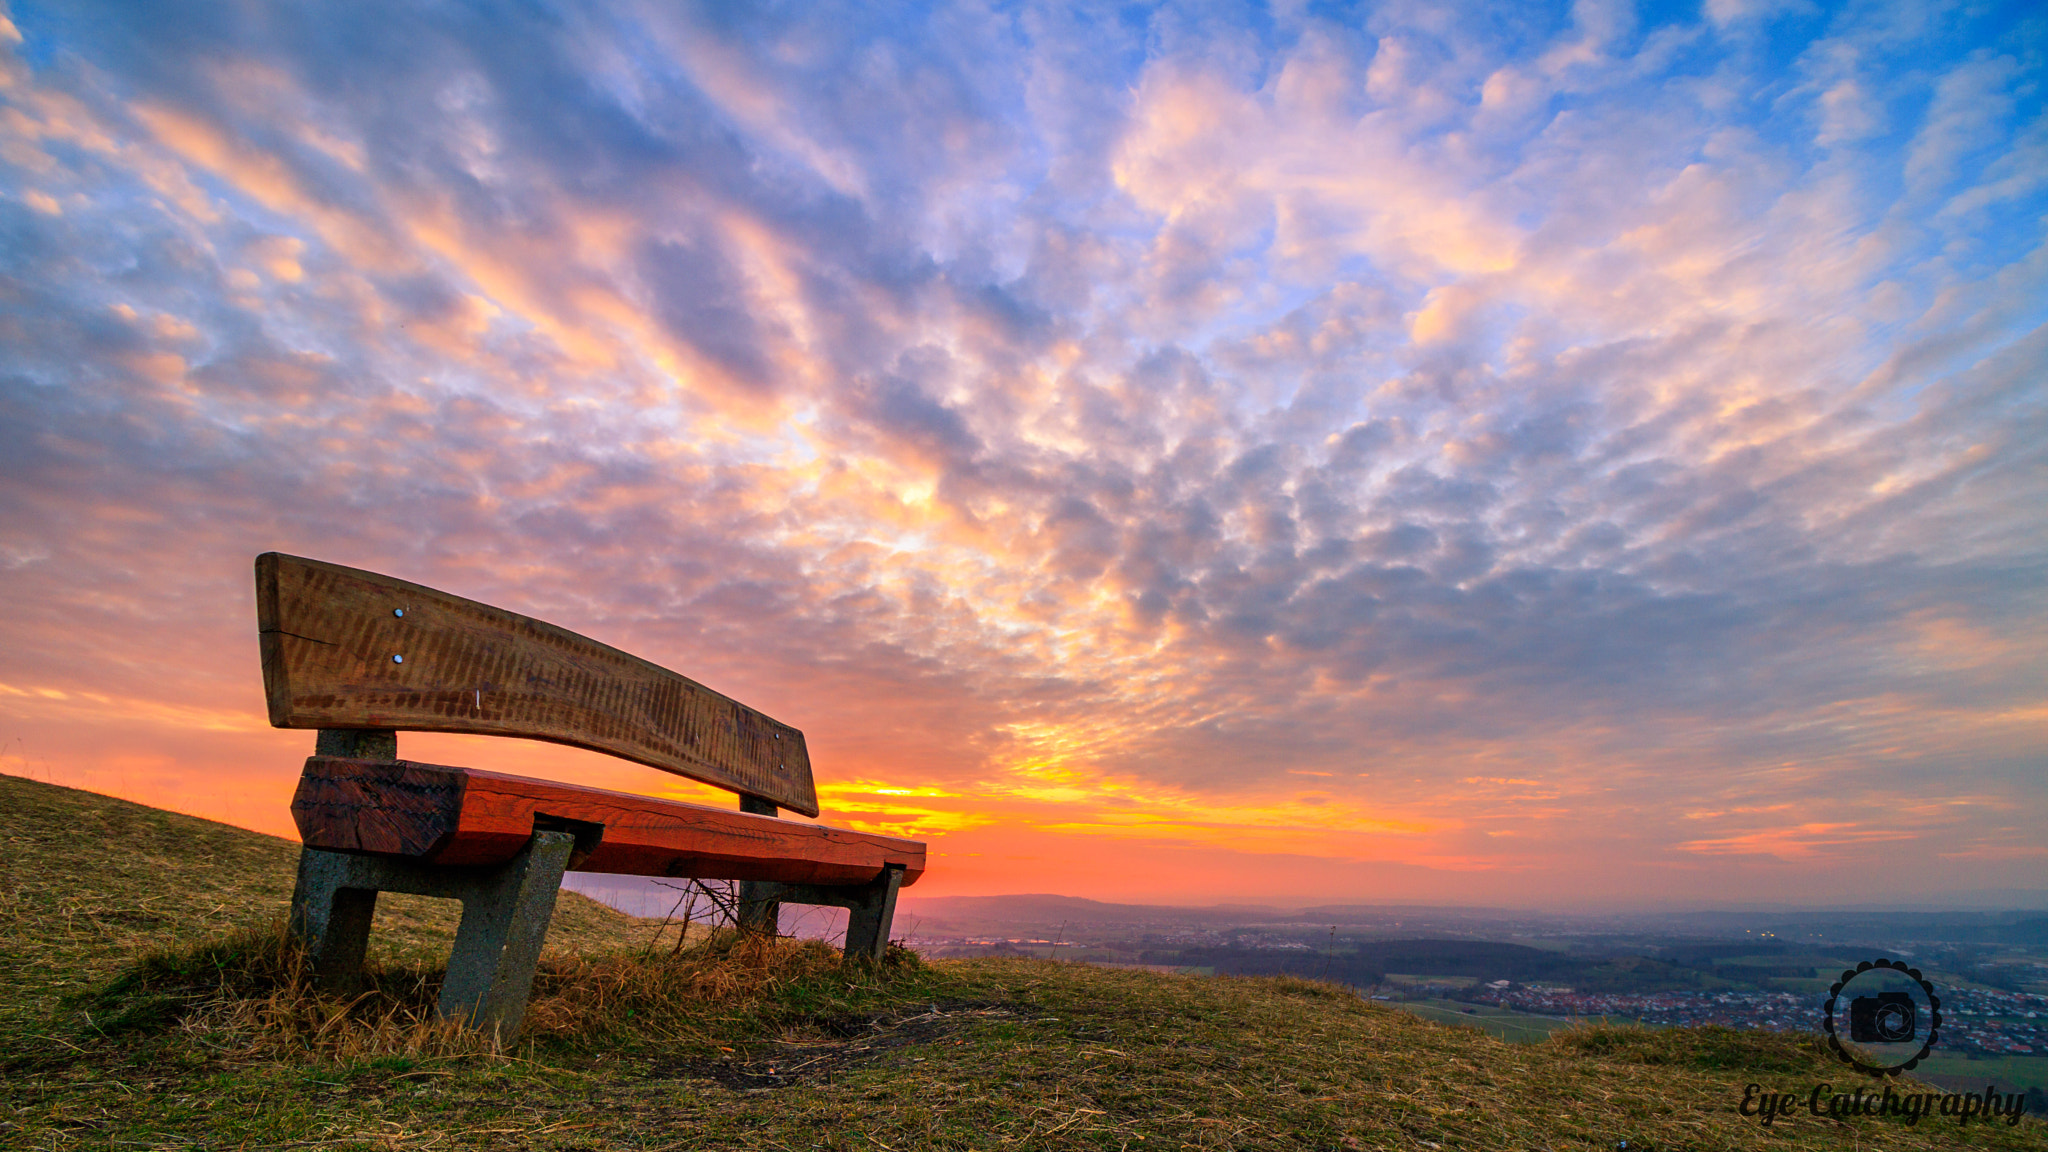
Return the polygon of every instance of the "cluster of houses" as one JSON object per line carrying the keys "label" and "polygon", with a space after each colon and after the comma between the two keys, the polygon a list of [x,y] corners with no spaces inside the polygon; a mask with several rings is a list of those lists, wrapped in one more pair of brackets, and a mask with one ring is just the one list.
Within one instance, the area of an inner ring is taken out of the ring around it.
{"label": "cluster of houses", "polygon": [[1810,994],[1783,992],[1720,992],[1674,991],[1647,993],[1578,993],[1563,988],[1494,983],[1467,990],[1459,998],[1535,1014],[1578,1018],[1597,1017],[1638,1020],[1651,1024],[1682,1025],[1720,1024],[1732,1028],[1788,1030],[1817,1028],[1820,1019],[1816,999]]}
{"label": "cluster of houses", "polygon": [[1943,997],[1944,1018],[1942,1048],[2019,1055],[2048,1055],[2048,996],[2030,993],[1973,989],[1946,993]]}
{"label": "cluster of houses", "polygon": [[[1680,1025],[1718,1024],[1736,1029],[1815,1030],[1821,1026],[1824,996],[1810,993],[1677,991],[1630,994],[1585,994],[1561,988],[1496,981],[1465,990],[1459,998],[1534,1014],[1577,1018],[1600,1017],[1638,1020],[1649,1024]],[[1939,1044],[1942,1050],[2010,1055],[2048,1055],[2048,996],[2023,992],[1941,989],[1943,1023]]]}

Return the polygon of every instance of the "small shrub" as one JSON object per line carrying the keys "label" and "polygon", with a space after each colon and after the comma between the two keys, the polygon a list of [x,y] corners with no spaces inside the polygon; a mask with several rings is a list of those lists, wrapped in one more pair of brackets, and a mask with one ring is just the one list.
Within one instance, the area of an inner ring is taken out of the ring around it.
{"label": "small shrub", "polygon": [[1359,999],[1357,992],[1349,986],[1325,980],[1319,980],[1290,975],[1263,978],[1271,989],[1284,994],[1314,999],[1355,1001]]}

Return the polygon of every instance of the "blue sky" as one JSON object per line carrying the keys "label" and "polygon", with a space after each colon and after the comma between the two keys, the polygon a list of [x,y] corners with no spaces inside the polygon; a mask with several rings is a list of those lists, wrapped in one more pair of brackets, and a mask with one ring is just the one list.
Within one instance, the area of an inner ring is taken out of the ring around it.
{"label": "blue sky", "polygon": [[[808,732],[829,820],[931,838],[933,892],[1059,891],[1130,899],[1843,900],[1870,886],[1928,896],[2040,885],[2048,720],[2044,571],[2048,25],[2022,5],[700,6],[665,4],[12,4],[0,112],[0,586],[0,767],[281,831],[303,737],[263,725],[247,564],[270,548],[376,569],[541,616],[673,666]],[[408,754],[699,798],[688,786],[558,751],[409,736]]]}

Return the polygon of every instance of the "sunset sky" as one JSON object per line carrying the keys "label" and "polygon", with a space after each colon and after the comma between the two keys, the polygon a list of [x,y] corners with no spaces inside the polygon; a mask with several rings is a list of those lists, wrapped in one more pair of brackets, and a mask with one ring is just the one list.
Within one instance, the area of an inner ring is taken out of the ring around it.
{"label": "sunset sky", "polygon": [[[1297,5],[136,2],[11,3],[0,46],[0,769],[280,833],[311,734],[269,729],[261,695],[250,562],[271,549],[377,570],[546,619],[671,667],[807,732],[827,822],[919,836],[934,852],[921,895],[1041,892],[1183,904],[1441,902],[1587,907],[1868,902],[2048,886],[2048,24],[2031,4]],[[401,736],[402,755],[722,804],[732,797],[601,755],[478,737]]]}

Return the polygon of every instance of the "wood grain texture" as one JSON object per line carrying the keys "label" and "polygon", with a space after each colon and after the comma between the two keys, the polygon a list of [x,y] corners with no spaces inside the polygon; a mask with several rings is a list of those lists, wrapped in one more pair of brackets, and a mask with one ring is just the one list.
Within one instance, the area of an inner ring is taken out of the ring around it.
{"label": "wood grain texture", "polygon": [[603,751],[816,817],[819,810],[803,733],[657,665],[545,622],[379,574],[268,552],[256,560],[259,627],[270,721],[275,727],[438,731],[527,737]]}
{"label": "wood grain texture", "polygon": [[[341,773],[306,771],[302,776],[290,808],[307,845],[331,850],[431,859],[457,831],[466,777],[434,767],[392,760],[359,761],[316,757],[316,762],[377,765],[376,769]],[[319,829],[318,844],[307,829]]]}
{"label": "wood grain texture", "polygon": [[571,869],[586,872],[836,885],[871,883],[890,865],[904,868],[904,884],[913,883],[925,868],[925,845],[910,840],[459,767],[314,756],[307,761],[293,812],[306,846],[331,850],[401,855],[440,865],[490,865],[508,860],[526,845],[538,825],[559,821],[603,826],[600,840]]}

